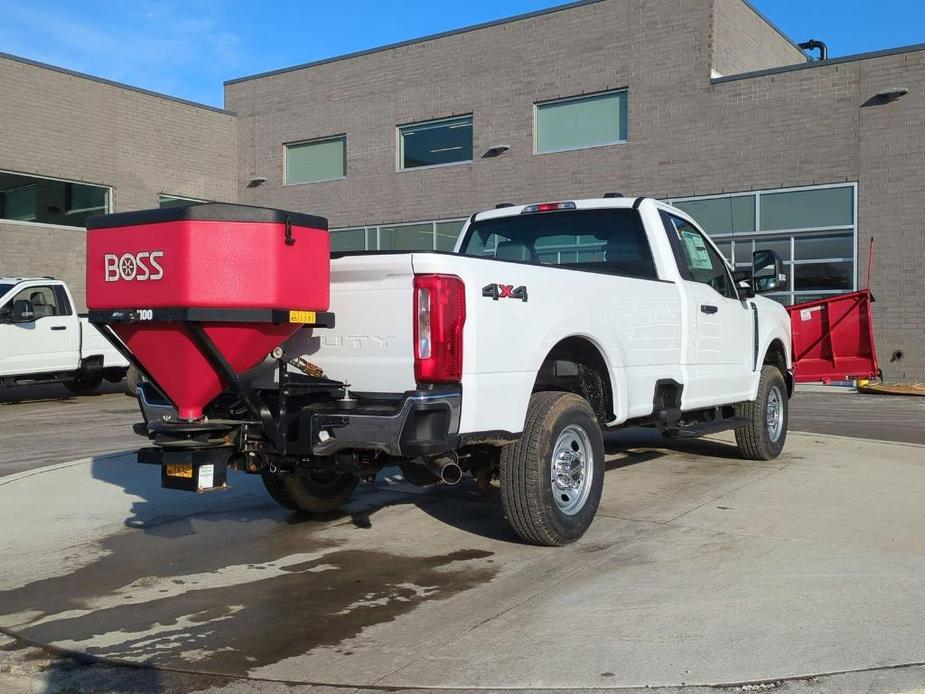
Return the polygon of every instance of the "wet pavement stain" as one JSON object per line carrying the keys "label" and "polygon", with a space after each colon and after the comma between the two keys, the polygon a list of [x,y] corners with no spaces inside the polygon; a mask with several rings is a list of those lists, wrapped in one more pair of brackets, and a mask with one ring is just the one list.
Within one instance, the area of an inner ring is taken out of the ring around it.
{"label": "wet pavement stain", "polygon": [[[28,640],[59,645],[97,656],[236,675],[306,653],[320,646],[336,646],[370,626],[393,620],[425,602],[443,600],[493,579],[498,570],[486,561],[493,553],[479,550],[462,550],[437,556],[406,556],[394,553],[343,548],[342,543],[318,537],[318,524],[293,524],[284,512],[267,512],[265,507],[260,513],[222,512],[180,521],[191,525],[195,532],[180,535],[129,530],[101,541],[102,557],[68,575],[46,579],[0,593],[0,622]],[[10,617],[28,612],[28,619]]]}
{"label": "wet pavement stain", "polygon": [[425,601],[442,600],[492,579],[496,572],[491,568],[450,565],[486,558],[491,553],[474,551],[426,557],[398,556],[379,551],[336,550],[319,559],[317,564],[332,565],[336,570],[312,573],[313,564],[306,563],[306,569],[240,585],[192,590],[181,595],[101,609],[73,618],[55,619],[18,631],[28,640],[80,644],[93,637],[107,635],[112,644],[85,647],[90,654],[175,667],[188,667],[244,676],[249,670],[308,652],[317,646],[338,644],[359,634],[364,628],[393,620]]}

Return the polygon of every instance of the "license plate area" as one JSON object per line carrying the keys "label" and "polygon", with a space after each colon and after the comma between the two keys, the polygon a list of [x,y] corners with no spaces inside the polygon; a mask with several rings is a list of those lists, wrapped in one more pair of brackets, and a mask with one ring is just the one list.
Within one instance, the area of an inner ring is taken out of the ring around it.
{"label": "license plate area", "polygon": [[184,463],[174,463],[165,465],[165,473],[167,477],[189,479],[193,477],[193,468],[192,464]]}
{"label": "license plate area", "polygon": [[228,448],[217,448],[198,450],[168,450],[157,448],[149,448],[139,451],[138,462],[159,464],[161,468],[161,486],[170,489],[200,493],[227,488],[227,460],[232,451]]}

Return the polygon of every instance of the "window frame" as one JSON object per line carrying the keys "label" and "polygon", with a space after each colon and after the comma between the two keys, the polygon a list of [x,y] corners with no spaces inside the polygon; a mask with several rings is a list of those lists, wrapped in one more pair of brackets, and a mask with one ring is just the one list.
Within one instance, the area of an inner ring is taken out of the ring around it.
{"label": "window frame", "polygon": [[[113,186],[102,184],[56,177],[23,172],[6,169],[0,169],[0,174],[7,174],[41,180],[53,181],[65,184],[88,186],[105,189],[107,194],[107,202],[105,210],[101,214],[113,213],[114,207],[114,197],[115,191]],[[50,222],[9,219],[2,216],[2,204],[0,204],[0,223],[44,227],[51,227],[75,230],[85,230],[85,226],[80,226]],[[23,188],[34,185],[36,183],[27,183],[20,187]],[[4,191],[0,191],[1,196]]]}
{"label": "window frame", "polygon": [[[533,102],[533,155],[539,155],[554,154],[627,144],[629,140],[629,87],[621,87],[615,89],[611,89],[566,97],[554,98]],[[625,94],[626,100],[626,122],[625,126],[626,138],[604,143],[539,151],[539,141],[539,111],[541,107],[577,101],[593,99],[599,96]]]}
{"label": "window frame", "polygon": [[[346,179],[348,174],[348,161],[347,138],[346,132],[332,135],[287,142],[282,143],[283,153],[282,187],[318,184],[342,180]],[[289,148],[312,144],[321,144],[327,142],[337,141],[342,139],[343,143],[344,174],[340,176],[312,180],[310,181],[288,182],[288,154]]]}
{"label": "window frame", "polygon": [[[396,172],[399,173],[448,167],[470,165],[474,162],[475,154],[475,135],[474,131],[475,125],[474,113],[469,113],[422,121],[399,124],[396,128]],[[433,125],[437,125],[441,123],[464,119],[469,118],[472,137],[472,157],[466,160],[436,164],[431,164],[413,167],[404,167],[404,151],[402,133],[403,129]]]}

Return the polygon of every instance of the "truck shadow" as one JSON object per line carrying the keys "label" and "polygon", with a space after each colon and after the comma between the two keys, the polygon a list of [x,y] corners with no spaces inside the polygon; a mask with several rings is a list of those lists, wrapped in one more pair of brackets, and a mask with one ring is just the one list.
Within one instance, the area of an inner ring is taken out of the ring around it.
{"label": "truck shadow", "polygon": [[57,384],[33,385],[14,386],[7,388],[0,389],[0,406],[49,401],[58,402],[75,402],[85,399],[90,399],[105,395],[117,393],[125,393],[126,387],[124,383],[114,383],[104,382],[94,394],[78,396],[71,393],[63,385]]}
{"label": "truck shadow", "polygon": [[[199,495],[161,488],[159,467],[136,464],[133,454],[95,457],[92,464],[92,477],[120,488],[131,499],[124,525],[152,536],[178,538],[196,533],[193,520],[230,524],[238,527],[248,523],[270,522],[321,530],[333,524],[350,523],[360,531],[373,528],[376,513],[391,507],[413,505],[432,518],[467,533],[502,542],[519,542],[504,519],[500,496],[496,485],[481,491],[469,477],[457,486],[415,487],[404,481],[397,467],[385,468],[372,485],[361,484],[353,498],[340,510],[325,514],[308,515],[283,509],[270,499],[257,476],[235,473],[229,476],[229,489]],[[704,439],[670,440],[649,429],[627,429],[605,434],[606,472],[612,472],[642,464],[653,463],[673,453],[729,459],[738,459],[736,446],[719,441]]]}

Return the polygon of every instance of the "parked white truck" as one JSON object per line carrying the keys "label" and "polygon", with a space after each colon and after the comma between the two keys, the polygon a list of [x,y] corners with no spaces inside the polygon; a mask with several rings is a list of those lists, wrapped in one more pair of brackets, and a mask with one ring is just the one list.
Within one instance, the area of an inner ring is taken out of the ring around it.
{"label": "parked white truck", "polygon": [[[209,482],[189,487],[198,490],[223,484],[225,466],[260,473],[272,497],[287,507],[312,512],[331,510],[350,496],[359,479],[373,477],[384,465],[399,463],[408,481],[455,483],[468,471],[484,486],[498,479],[506,518],[523,541],[557,546],[580,538],[596,514],[604,479],[603,430],[624,426],[652,426],[675,438],[733,429],[742,458],[766,460],[779,456],[786,438],[792,381],[789,318],[782,305],[755,294],[775,289],[784,280],[781,262],[773,252],[756,252],[752,272],[734,272],[694,220],[681,211],[651,198],[608,198],[504,206],[472,215],[462,230],[454,252],[386,252],[333,255],[331,267],[331,307],[337,327],[303,329],[277,352],[277,377],[255,391],[267,405],[262,424],[254,425],[243,390],[222,396],[206,411],[218,427],[211,437],[188,424],[170,428],[170,410],[147,385],[140,394],[147,423],[138,429],[159,446],[140,452],[140,461],[161,463],[165,482],[209,464]],[[308,375],[297,374],[285,364],[294,364]],[[235,420],[251,419],[230,432]],[[193,452],[181,451],[185,436]]]}
{"label": "parked white truck", "polygon": [[118,383],[126,374],[128,362],[85,318],[76,313],[72,296],[65,283],[48,277],[30,278],[0,278],[0,387],[31,384],[61,383],[73,393],[83,395],[94,393],[104,379]]}

